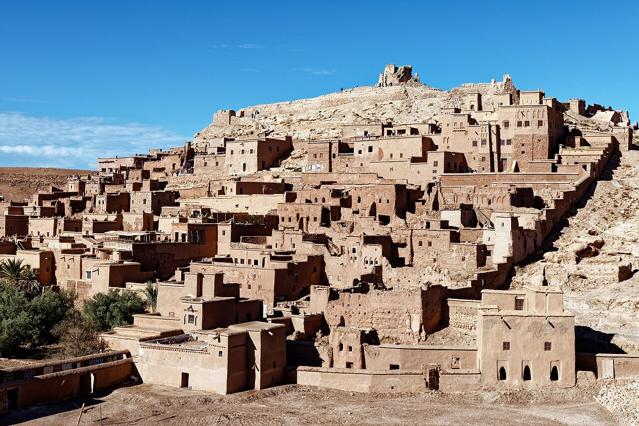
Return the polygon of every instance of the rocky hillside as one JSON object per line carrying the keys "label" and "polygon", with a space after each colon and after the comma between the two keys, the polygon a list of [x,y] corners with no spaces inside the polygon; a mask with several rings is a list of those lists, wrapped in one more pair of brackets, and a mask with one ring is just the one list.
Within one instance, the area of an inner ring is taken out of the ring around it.
{"label": "rocky hillside", "polygon": [[60,169],[46,168],[30,168],[19,167],[15,168],[0,168],[0,196],[3,196],[6,201],[21,201],[39,191],[48,189],[51,186],[62,187],[66,184],[68,176],[91,173],[89,171],[83,170]]}
{"label": "rocky hillside", "polygon": [[[596,183],[592,197],[569,218],[555,241],[550,242],[549,250],[539,261],[518,269],[512,283],[513,287],[519,287],[529,282],[540,281],[545,277],[549,284],[561,286],[566,294],[565,302],[568,309],[575,314],[579,333],[595,344],[612,349],[616,346],[627,352],[639,352],[639,255],[639,150],[624,152],[621,158],[611,160],[610,169],[603,179]],[[597,330],[604,333],[595,333],[591,329]]]}
{"label": "rocky hillside", "polygon": [[444,107],[461,106],[465,94],[472,92],[481,92],[485,111],[490,109],[492,104],[492,95],[508,91],[516,95],[516,90],[509,76],[504,76],[503,80],[498,82],[467,84],[449,91],[439,90],[417,82],[407,85],[379,87],[369,86],[359,87],[308,99],[253,106],[237,111],[237,116],[231,125],[222,125],[214,123],[196,134],[194,141],[196,145],[207,140],[223,136],[250,137],[269,135],[278,136],[290,135],[295,139],[318,139],[339,137],[341,126],[349,124],[391,122],[398,124],[420,123],[427,122]]}

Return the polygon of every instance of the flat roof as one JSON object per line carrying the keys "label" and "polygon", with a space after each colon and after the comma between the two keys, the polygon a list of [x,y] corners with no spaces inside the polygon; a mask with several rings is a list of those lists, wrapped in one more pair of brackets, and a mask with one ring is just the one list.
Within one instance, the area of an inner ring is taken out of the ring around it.
{"label": "flat roof", "polygon": [[255,321],[246,322],[237,324],[230,325],[227,329],[234,330],[252,331],[271,330],[284,327],[286,327],[282,324],[276,324],[267,322]]}

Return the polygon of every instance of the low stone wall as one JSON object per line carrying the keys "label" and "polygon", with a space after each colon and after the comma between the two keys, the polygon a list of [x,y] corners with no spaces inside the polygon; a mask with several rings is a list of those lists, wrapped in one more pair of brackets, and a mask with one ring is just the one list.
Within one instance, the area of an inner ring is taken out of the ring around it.
{"label": "low stone wall", "polygon": [[576,367],[577,371],[592,371],[599,380],[635,380],[639,379],[639,354],[604,354],[582,353],[576,353]]}
{"label": "low stone wall", "polygon": [[0,370],[0,414],[12,408],[22,408],[37,404],[52,403],[59,402],[113,387],[129,380],[131,376],[137,375],[136,369],[128,352],[122,351],[115,351],[106,353],[45,363],[32,364],[15,368]]}
{"label": "low stone wall", "polygon": [[443,392],[453,393],[475,391],[481,389],[481,373],[477,370],[440,370],[439,386],[439,390]]}
{"label": "low stone wall", "polygon": [[409,370],[397,371],[384,371],[307,367],[297,367],[287,371],[289,382],[301,385],[314,386],[353,392],[372,393],[405,392],[421,392],[427,390],[427,380],[422,371]]}

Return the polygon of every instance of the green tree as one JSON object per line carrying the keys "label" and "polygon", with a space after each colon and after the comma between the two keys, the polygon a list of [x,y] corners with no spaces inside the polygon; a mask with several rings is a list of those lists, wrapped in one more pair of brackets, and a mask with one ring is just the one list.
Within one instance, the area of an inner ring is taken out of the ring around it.
{"label": "green tree", "polygon": [[30,338],[30,344],[33,346],[39,346],[52,343],[57,340],[52,331],[55,326],[64,321],[73,313],[74,309],[75,294],[63,291],[59,292],[50,291],[46,291],[32,299],[28,309],[29,317],[32,323]]}
{"label": "green tree", "polygon": [[118,326],[133,323],[133,314],[144,313],[146,306],[145,301],[138,295],[130,291],[124,291],[121,293],[113,289],[106,293],[99,293],[85,302],[83,310],[85,315],[95,326],[98,331],[106,331]]}
{"label": "green tree", "polygon": [[147,301],[147,303],[151,310],[151,312],[155,313],[157,308],[158,294],[158,289],[157,285],[148,280],[146,287],[144,291]]}
{"label": "green tree", "polygon": [[27,341],[32,329],[32,324],[29,317],[28,311],[29,301],[25,295],[17,287],[6,285],[0,285],[0,356],[6,357],[15,353]]}
{"label": "green tree", "polygon": [[48,291],[31,298],[18,287],[6,284],[0,284],[0,356],[8,356],[16,353],[21,349],[35,349],[44,345],[56,342],[57,338],[51,331],[69,316],[74,310],[73,303],[76,295],[66,292],[58,292]]}

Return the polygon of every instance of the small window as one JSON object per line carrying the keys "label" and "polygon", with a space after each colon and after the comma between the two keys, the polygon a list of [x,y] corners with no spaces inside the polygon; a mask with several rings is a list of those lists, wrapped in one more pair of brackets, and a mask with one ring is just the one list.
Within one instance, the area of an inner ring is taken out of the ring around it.
{"label": "small window", "polygon": [[195,322],[195,316],[193,315],[188,315],[187,318],[188,324],[194,324]]}
{"label": "small window", "polygon": [[509,128],[509,121],[504,121],[503,123],[503,127],[505,128]]}
{"label": "small window", "polygon": [[538,120],[538,127],[543,127],[544,123],[543,120]]}
{"label": "small window", "polygon": [[547,351],[551,351],[552,349],[552,343],[550,342],[544,342],[544,350]]}
{"label": "small window", "polygon": [[348,346],[348,351],[351,352],[353,351],[353,347],[352,346]]}
{"label": "small window", "polygon": [[506,351],[510,350],[510,342],[502,342],[502,350]]}
{"label": "small window", "polygon": [[516,298],[515,301],[515,310],[524,310],[524,298]]}
{"label": "small window", "polygon": [[346,368],[348,369],[352,369],[353,367],[353,363],[351,362],[346,362]]}
{"label": "small window", "polygon": [[389,366],[389,370],[399,370],[400,368],[401,367],[397,364],[390,364]]}
{"label": "small window", "polygon": [[524,127],[528,127],[530,126],[530,122],[529,121],[525,121],[524,123]]}
{"label": "small window", "polygon": [[218,354],[219,357],[222,357],[223,355],[223,351],[219,351]]}
{"label": "small window", "polygon": [[373,152],[373,148],[372,146],[368,146],[368,152],[371,153]]}
{"label": "small window", "polygon": [[522,121],[517,121],[517,127],[522,127]]}

